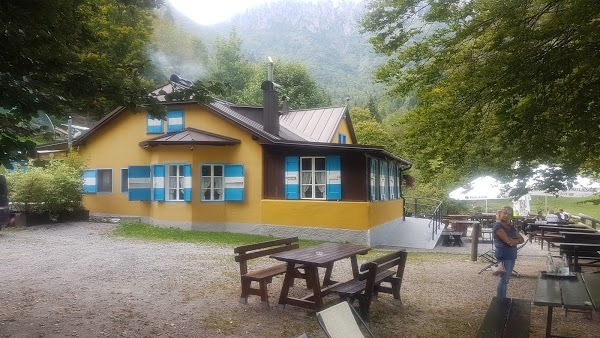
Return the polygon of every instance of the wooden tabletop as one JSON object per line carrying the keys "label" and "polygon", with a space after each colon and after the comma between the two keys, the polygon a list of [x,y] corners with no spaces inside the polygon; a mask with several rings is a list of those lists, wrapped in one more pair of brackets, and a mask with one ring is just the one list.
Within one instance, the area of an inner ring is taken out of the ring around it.
{"label": "wooden tabletop", "polygon": [[598,231],[597,230],[589,228],[564,227],[551,225],[540,225],[539,228],[545,230],[545,231],[556,232],[580,232],[591,233],[595,233]]}
{"label": "wooden tabletop", "polygon": [[366,254],[371,249],[367,246],[339,243],[323,243],[315,246],[287,251],[271,255],[270,257],[282,261],[300,264],[314,265],[322,267],[327,266],[336,261],[358,255]]}
{"label": "wooden tabletop", "polygon": [[586,286],[586,288],[590,296],[593,305],[595,309],[600,310],[600,274],[582,274],[582,277]]}
{"label": "wooden tabletop", "polygon": [[[538,279],[534,300],[535,305],[554,307],[564,306],[565,308],[574,309],[588,310],[592,309],[592,302],[584,281],[581,274],[577,273],[575,278],[564,278],[550,277],[542,274]],[[597,281],[592,276],[591,280]],[[600,283],[600,279],[596,282]]]}
{"label": "wooden tabletop", "polygon": [[600,243],[593,243],[585,242],[581,243],[567,242],[561,242],[559,243],[555,243],[555,245],[558,245],[562,247],[570,247],[568,246],[577,247],[599,247],[600,249]]}

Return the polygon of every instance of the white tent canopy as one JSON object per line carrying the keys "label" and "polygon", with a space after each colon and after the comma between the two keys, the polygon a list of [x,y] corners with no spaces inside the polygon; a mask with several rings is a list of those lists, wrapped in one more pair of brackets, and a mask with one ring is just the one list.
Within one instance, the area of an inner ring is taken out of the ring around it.
{"label": "white tent canopy", "polygon": [[[486,213],[487,211],[487,200],[492,199],[505,199],[509,198],[508,194],[510,191],[511,184],[503,183],[490,176],[482,176],[475,179],[466,187],[458,188],[449,193],[449,197],[458,200],[486,200]],[[578,176],[576,184],[571,188],[567,190],[556,193],[562,197],[585,197],[600,193],[600,183],[596,182],[584,177]],[[547,192],[533,190],[526,195],[513,202],[514,209],[521,215],[527,215],[530,211],[529,202],[532,196],[555,196]]]}
{"label": "white tent canopy", "polygon": [[488,176],[483,176],[473,180],[466,188],[462,187],[450,192],[449,197],[458,200],[476,200],[499,199],[503,199],[508,198],[506,192],[503,191],[503,184],[492,177]]}

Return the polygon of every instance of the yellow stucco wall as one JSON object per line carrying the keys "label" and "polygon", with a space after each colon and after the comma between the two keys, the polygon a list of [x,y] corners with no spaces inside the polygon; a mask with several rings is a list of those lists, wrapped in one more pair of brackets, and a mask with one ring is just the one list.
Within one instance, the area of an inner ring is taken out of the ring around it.
{"label": "yellow stucco wall", "polygon": [[305,226],[337,229],[366,230],[400,217],[402,217],[403,204],[403,200],[384,201],[372,203],[368,202],[347,202],[295,200],[294,201],[288,200],[283,201],[279,200],[263,200],[261,204],[262,214],[262,223],[267,224],[280,224],[294,226]]}
{"label": "yellow stucco wall", "polygon": [[332,138],[331,143],[338,143],[338,134],[339,132],[343,133],[347,136],[346,140],[346,144],[352,144],[352,140],[350,136],[350,132],[347,121],[345,118],[340,121],[340,125],[339,125],[337,130],[334,134]]}
{"label": "yellow stucco wall", "polygon": [[[260,145],[252,139],[250,133],[206,110],[200,106],[183,106],[185,126],[241,140],[241,144],[230,146],[160,146],[144,149],[139,146],[139,142],[155,137],[158,134],[146,134],[146,114],[124,112],[99,131],[80,148],[80,152],[86,159],[88,168],[102,169],[113,168],[113,194],[84,194],[84,204],[90,211],[115,214],[146,216],[166,221],[223,222],[258,222],[260,218],[260,202],[262,191],[262,157]],[[121,177],[119,169],[134,165],[145,165],[168,163],[190,163],[192,167],[192,202],[127,201],[127,194],[120,194]],[[241,202],[200,202],[200,163],[214,163],[243,164],[245,173],[245,200]]]}

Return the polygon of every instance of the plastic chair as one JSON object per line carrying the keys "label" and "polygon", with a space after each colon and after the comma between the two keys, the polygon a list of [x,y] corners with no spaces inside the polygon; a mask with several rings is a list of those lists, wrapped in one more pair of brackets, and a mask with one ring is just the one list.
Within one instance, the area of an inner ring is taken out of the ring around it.
{"label": "plastic chair", "polygon": [[[347,302],[342,302],[316,313],[317,319],[320,326],[329,338],[365,338],[363,331],[366,331],[371,338],[375,338],[372,332],[371,332],[366,324],[353,307]],[[365,329],[361,332],[361,326]]]}

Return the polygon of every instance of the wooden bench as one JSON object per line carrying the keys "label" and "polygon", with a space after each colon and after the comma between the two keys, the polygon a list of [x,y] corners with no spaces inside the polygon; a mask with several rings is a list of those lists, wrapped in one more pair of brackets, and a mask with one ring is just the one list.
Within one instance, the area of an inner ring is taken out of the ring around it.
{"label": "wooden bench", "polygon": [[475,337],[481,338],[498,337],[529,337],[531,301],[523,299],[507,298],[501,299],[494,297],[490,303],[483,321],[480,326]]}
{"label": "wooden bench", "polygon": [[[286,272],[286,264],[280,264],[248,272],[248,261],[257,258],[270,256],[269,255],[299,248],[298,237],[293,237],[289,238],[281,239],[241,246],[234,248],[235,260],[240,266],[241,292],[240,303],[246,304],[249,295],[257,295],[261,297],[261,301],[263,306],[268,308],[269,306],[267,285],[272,282],[273,276],[281,275]],[[305,274],[298,272],[297,278],[305,278]],[[258,282],[258,288],[252,288],[252,282]]]}
{"label": "wooden bench", "polygon": [[[358,299],[359,303],[360,314],[366,322],[369,318],[370,305],[373,298],[377,298],[380,292],[392,294],[394,299],[397,303],[401,304],[400,290],[402,282],[404,270],[406,263],[407,255],[406,251],[403,250],[391,253],[367,263],[361,265],[359,276],[351,280],[337,284],[331,288],[331,292],[337,293],[342,299],[347,300],[352,304],[355,299]],[[388,269],[396,267],[395,272]],[[382,285],[382,283],[389,283],[389,285]]]}

